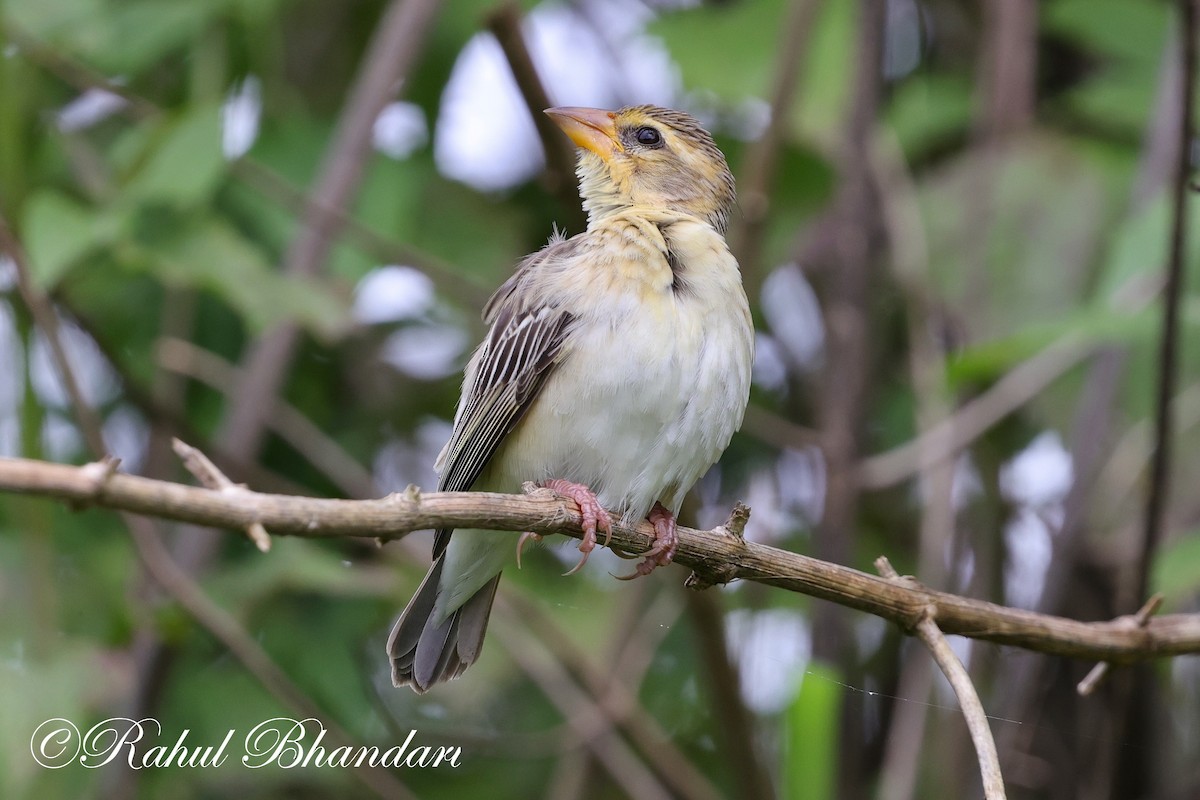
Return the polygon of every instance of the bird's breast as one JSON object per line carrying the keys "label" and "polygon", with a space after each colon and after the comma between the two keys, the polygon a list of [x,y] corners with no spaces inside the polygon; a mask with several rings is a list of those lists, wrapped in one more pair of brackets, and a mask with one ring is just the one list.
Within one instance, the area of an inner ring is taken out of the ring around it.
{"label": "bird's breast", "polygon": [[[737,267],[722,238],[708,226],[697,223],[694,230],[668,230],[666,240],[633,224],[613,231],[602,258],[581,253],[574,277],[578,297],[569,307],[576,319],[564,361],[552,375],[520,425],[524,435],[510,436],[496,466],[515,481],[557,477],[588,484],[607,507],[623,510],[630,519],[644,516],[657,499],[675,512],[693,483],[715,462],[742,421],[749,391],[753,330]],[[664,243],[674,255],[668,260]]]}

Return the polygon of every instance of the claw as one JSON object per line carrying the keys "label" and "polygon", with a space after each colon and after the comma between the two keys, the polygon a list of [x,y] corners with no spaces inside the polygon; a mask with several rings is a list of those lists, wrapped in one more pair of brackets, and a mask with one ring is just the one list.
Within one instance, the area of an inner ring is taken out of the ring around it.
{"label": "claw", "polygon": [[583,568],[597,543],[597,527],[605,532],[605,547],[611,542],[612,526],[608,513],[599,502],[595,494],[587,486],[560,479],[545,481],[542,485],[563,496],[574,500],[580,509],[583,537],[578,549],[583,555],[577,564],[563,575],[573,575]]}
{"label": "claw", "polygon": [[626,581],[634,580],[639,577],[643,577],[649,575],[658,565],[653,561],[648,559],[640,562],[635,566],[635,570],[632,574],[621,576],[614,576],[617,580]]}
{"label": "claw", "polygon": [[583,550],[582,545],[580,549],[583,555],[575,566],[566,572],[562,573],[563,577],[574,575],[583,568],[590,556],[590,550]]}
{"label": "claw", "polygon": [[678,539],[675,516],[657,501],[647,517],[655,529],[655,544],[643,554],[643,560],[636,565],[634,573],[626,576],[615,576],[619,580],[629,580],[648,575],[657,567],[669,565],[672,561],[678,546]]}

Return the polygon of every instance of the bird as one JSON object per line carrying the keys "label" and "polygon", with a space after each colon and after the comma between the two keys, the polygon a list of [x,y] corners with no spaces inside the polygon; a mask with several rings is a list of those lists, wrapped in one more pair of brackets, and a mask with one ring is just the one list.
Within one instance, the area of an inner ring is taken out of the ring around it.
{"label": "bird", "polygon": [[[646,575],[671,561],[678,543],[675,518],[687,492],[720,457],[743,420],[750,388],[755,333],[738,265],[724,238],[736,201],[734,178],[721,151],[695,118],[685,112],[640,104],[613,110],[561,106],[544,111],[577,146],[577,173],[587,229],[568,239],[556,230],[544,248],[525,258],[485,305],[482,318],[491,327],[466,366],[451,436],[436,462],[439,491],[519,492],[529,480],[578,504],[584,529],[577,572],[598,543],[597,531],[611,537],[610,509],[626,523],[649,519],[656,541],[629,578]],[[511,559],[513,540],[494,531],[438,529],[431,568],[393,627],[387,643],[394,684],[421,692],[460,675],[479,658],[500,575]]]}

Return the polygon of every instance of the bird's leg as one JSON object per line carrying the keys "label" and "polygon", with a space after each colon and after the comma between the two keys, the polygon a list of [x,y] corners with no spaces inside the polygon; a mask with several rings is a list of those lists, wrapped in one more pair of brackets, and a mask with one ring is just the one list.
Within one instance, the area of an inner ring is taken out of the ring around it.
{"label": "bird's leg", "polygon": [[[585,485],[561,479],[552,479],[541,483],[540,485],[576,502],[580,510],[584,536],[578,548],[583,555],[578,563],[563,575],[570,575],[579,571],[586,563],[597,542],[597,527],[605,532],[604,545],[608,546],[611,541],[612,529],[608,513],[599,502],[594,492]],[[524,532],[517,543],[517,562],[520,567],[521,550],[528,539],[541,540],[543,536],[530,532]]]}
{"label": "bird's leg", "polygon": [[655,532],[655,544],[643,554],[644,558],[637,565],[633,574],[625,576],[618,576],[618,580],[629,580],[650,574],[656,567],[669,565],[672,561],[678,546],[677,526],[675,516],[657,501],[647,517]]}

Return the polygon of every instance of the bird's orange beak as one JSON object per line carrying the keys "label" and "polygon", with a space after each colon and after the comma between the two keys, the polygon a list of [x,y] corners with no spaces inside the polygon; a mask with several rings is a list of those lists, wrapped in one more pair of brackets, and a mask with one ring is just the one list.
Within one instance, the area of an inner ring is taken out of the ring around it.
{"label": "bird's orange beak", "polygon": [[618,138],[614,121],[615,113],[606,110],[576,107],[558,107],[544,110],[576,145],[588,150],[607,162],[614,154],[623,150]]}

